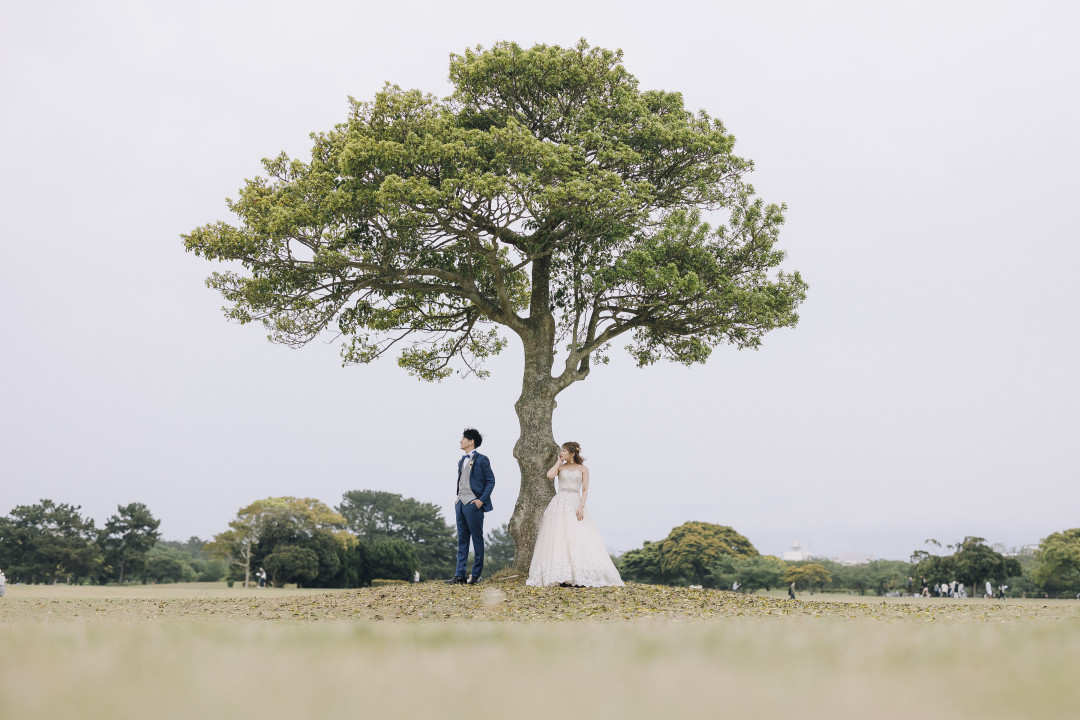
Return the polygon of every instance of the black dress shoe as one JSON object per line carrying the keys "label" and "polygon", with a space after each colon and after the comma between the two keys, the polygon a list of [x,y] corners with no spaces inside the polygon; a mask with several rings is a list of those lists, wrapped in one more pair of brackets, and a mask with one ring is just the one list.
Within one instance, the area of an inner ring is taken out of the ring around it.
{"label": "black dress shoe", "polygon": [[480,576],[473,578],[471,575],[468,580],[468,584],[474,584],[472,585],[478,584],[482,581],[482,577]]}
{"label": "black dress shoe", "polygon": [[454,578],[443,581],[447,584],[466,584],[467,582],[466,578],[462,577],[455,576]]}

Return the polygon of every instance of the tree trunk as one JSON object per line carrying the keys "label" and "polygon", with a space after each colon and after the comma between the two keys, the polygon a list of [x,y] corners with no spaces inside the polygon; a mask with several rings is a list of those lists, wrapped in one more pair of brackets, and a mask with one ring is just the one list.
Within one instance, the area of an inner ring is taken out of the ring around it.
{"label": "tree trunk", "polygon": [[553,436],[552,419],[555,406],[556,385],[552,377],[554,321],[543,325],[533,338],[525,339],[525,356],[522,392],[515,405],[520,427],[520,434],[514,449],[514,455],[518,462],[521,477],[518,498],[509,525],[509,531],[514,542],[514,571],[524,574],[528,572],[542,515],[554,494],[553,483],[545,475],[557,458],[558,448]]}

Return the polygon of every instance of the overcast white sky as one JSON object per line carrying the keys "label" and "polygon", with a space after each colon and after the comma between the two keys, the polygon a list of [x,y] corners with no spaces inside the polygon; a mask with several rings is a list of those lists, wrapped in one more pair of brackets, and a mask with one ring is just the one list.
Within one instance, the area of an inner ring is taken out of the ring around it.
{"label": "overcast white sky", "polygon": [[266,342],[262,328],[229,325],[203,280],[216,267],[183,252],[179,234],[228,216],[224,201],[281,149],[304,158],[311,133],[345,120],[348,95],[368,99],[387,81],[446,95],[448,54],[501,40],[618,47],[643,87],[683,91],[687,105],[721,118],[757,167],[753,181],[763,198],[790,206],[781,243],[811,286],[799,327],[771,335],[757,353],[720,348],[705,366],[636,368],[624,353],[558,398],[555,438],[581,441],[593,474],[590,509],[611,550],[628,551],[690,519],[732,525],[765,553],[781,553],[796,539],[818,555],[855,551],[904,560],[930,536],[948,544],[972,534],[1012,546],[1080,524],[1080,404],[1076,210],[1080,159],[1080,5],[1066,2],[910,2],[422,3],[304,2],[2,2],[0,6],[0,339],[0,514],[44,498],[76,504],[100,523],[121,504],[144,501],[160,519],[165,538],[210,537],[253,499],[281,495],[312,496],[336,506],[344,491],[371,487],[442,504],[449,519],[461,428],[478,426],[497,477],[489,528],[509,520],[520,481],[513,455],[521,355],[515,344],[491,366],[493,378],[420,383],[389,362],[343,369],[331,344],[292,350]]}

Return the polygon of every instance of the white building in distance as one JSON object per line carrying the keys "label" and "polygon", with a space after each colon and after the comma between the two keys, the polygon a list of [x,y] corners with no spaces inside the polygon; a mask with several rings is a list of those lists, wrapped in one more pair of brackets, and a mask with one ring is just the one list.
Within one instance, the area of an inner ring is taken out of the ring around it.
{"label": "white building in distance", "polygon": [[782,559],[786,561],[796,562],[809,560],[811,556],[809,552],[801,549],[799,541],[794,541],[791,549],[782,553]]}
{"label": "white building in distance", "polygon": [[[873,554],[846,551],[829,558],[841,565],[848,566],[868,563],[876,559]],[[812,559],[811,551],[802,549],[801,544],[797,540],[793,542],[791,549],[782,553],[782,559],[791,562],[800,562]]]}

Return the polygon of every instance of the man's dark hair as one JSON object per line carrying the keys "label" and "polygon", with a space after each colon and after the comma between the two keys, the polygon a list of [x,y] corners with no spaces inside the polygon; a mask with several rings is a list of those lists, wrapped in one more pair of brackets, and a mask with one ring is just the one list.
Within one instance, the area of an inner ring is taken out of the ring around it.
{"label": "man's dark hair", "polygon": [[463,432],[463,437],[472,441],[475,447],[477,448],[481,446],[483,439],[481,434],[475,428],[466,428]]}

